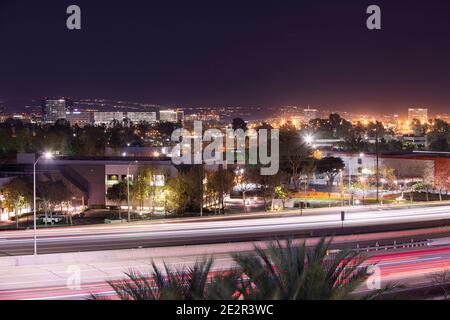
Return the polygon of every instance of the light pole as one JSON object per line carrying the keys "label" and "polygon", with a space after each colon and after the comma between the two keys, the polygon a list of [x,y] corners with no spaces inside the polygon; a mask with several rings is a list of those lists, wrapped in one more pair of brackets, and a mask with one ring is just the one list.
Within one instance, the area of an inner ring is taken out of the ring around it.
{"label": "light pole", "polygon": [[365,197],[366,189],[365,191],[366,187],[365,185],[366,179],[363,177],[361,177],[360,180],[361,183],[363,188],[363,200],[362,202],[364,207],[365,203]]}
{"label": "light pole", "polygon": [[387,179],[383,178],[381,180],[380,178],[381,186],[381,191],[380,204],[383,205],[384,190],[384,186],[386,182],[386,180]]}
{"label": "light pole", "polygon": [[139,162],[137,161],[132,161],[134,162],[130,162],[127,168],[127,205],[128,213],[127,211],[128,217],[128,222],[131,222],[130,204],[130,167],[132,164],[136,164]]}
{"label": "light pole", "polygon": [[201,189],[200,196],[200,217],[203,217],[203,210],[204,192],[204,168],[202,163],[200,166],[200,191]]}
{"label": "light pole", "polygon": [[[353,159],[353,152],[349,159],[349,179],[348,183],[349,193],[349,204],[350,206],[352,201],[351,190],[351,184],[352,180],[351,169],[351,163]],[[359,156],[362,159],[365,155],[364,153],[360,153]]]}
{"label": "light pole", "polygon": [[376,199],[377,205],[379,202],[379,195],[380,191],[379,188],[380,184],[379,167],[379,135],[378,128],[375,128],[375,139],[376,157]]}
{"label": "light pole", "polygon": [[38,163],[41,159],[43,157],[46,159],[50,159],[54,156],[51,153],[47,152],[42,155],[38,157],[38,159],[34,162],[33,169],[33,210],[34,230],[34,256],[37,256],[37,228],[36,199],[36,167]]}

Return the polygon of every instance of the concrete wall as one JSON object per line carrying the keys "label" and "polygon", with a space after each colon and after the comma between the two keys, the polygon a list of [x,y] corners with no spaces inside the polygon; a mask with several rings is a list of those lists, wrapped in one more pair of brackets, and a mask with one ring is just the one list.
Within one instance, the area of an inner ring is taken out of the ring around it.
{"label": "concrete wall", "polygon": [[409,159],[387,158],[381,158],[380,161],[380,166],[385,166],[394,169],[397,177],[400,178],[416,178],[423,179],[426,184],[433,185],[435,184],[435,180],[434,171],[435,163],[433,160],[417,159]]}
{"label": "concrete wall", "polygon": [[106,204],[105,193],[105,165],[74,165],[69,166],[88,182],[88,194],[89,192],[88,206],[103,206]]}

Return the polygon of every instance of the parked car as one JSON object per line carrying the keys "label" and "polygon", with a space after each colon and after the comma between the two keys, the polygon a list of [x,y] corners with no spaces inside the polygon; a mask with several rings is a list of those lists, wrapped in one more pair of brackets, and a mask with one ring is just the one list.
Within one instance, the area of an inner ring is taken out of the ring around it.
{"label": "parked car", "polygon": [[57,224],[63,221],[64,219],[64,217],[62,216],[51,216],[53,217],[48,216],[46,217],[41,217],[41,219],[42,223],[46,223],[49,224],[53,223]]}

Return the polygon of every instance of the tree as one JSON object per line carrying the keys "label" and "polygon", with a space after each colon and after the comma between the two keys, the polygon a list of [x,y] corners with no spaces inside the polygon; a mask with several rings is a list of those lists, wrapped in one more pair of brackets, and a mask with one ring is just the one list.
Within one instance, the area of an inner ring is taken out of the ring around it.
{"label": "tree", "polygon": [[176,166],[179,173],[185,174],[187,180],[190,181],[192,188],[192,194],[189,200],[188,208],[194,212],[200,212],[202,215],[204,205],[205,191],[204,189],[205,171],[203,163],[198,165],[180,165]]}
{"label": "tree", "polygon": [[[132,181],[130,188],[130,196],[138,202],[138,204],[142,212],[144,205],[145,201],[149,196],[152,192],[155,187],[154,185],[151,185],[151,180],[154,173],[152,169],[148,168],[140,168],[136,178]],[[152,208],[152,214],[153,212],[154,204],[151,204]]]}
{"label": "tree", "polygon": [[450,166],[449,166],[442,162],[437,162],[438,164],[435,168],[435,179],[438,180],[434,182],[437,187],[439,192],[439,198],[441,202],[442,200],[442,196],[445,189],[446,192],[449,188],[450,184]]}
{"label": "tree", "polygon": [[[174,269],[165,264],[162,270],[152,261],[153,271],[148,275],[132,271],[126,272],[126,279],[119,281],[108,281],[119,299],[126,300],[275,300],[336,300],[356,298],[352,295],[355,289],[370,277],[369,265],[365,264],[365,257],[356,252],[344,250],[334,255],[328,255],[331,241],[322,240],[313,248],[307,248],[305,244],[297,244],[290,240],[284,242],[273,242],[268,244],[268,250],[255,246],[253,252],[232,254],[236,267],[227,272],[221,271],[212,271],[214,260],[209,258],[198,261],[191,267],[185,267]],[[388,285],[382,289],[373,291],[361,299],[374,299],[397,286]],[[100,296],[92,296],[93,300],[106,299]]]}
{"label": "tree", "polygon": [[83,129],[76,133],[76,139],[81,141],[75,142],[81,144],[81,150],[82,150],[81,154],[86,155],[94,156],[99,155],[103,155],[105,152],[105,148],[107,143],[106,128],[103,126],[84,126]]}
{"label": "tree", "polygon": [[0,124],[0,150],[5,153],[10,152],[25,152],[32,151],[33,145],[32,147],[33,135],[35,127],[30,124],[26,124],[20,120],[14,119],[7,119],[5,122]]}
{"label": "tree", "polygon": [[163,138],[170,138],[174,130],[180,128],[180,124],[178,122],[177,124],[170,122],[158,122],[154,127],[156,133],[158,134]]}
{"label": "tree", "polygon": [[436,119],[430,129],[426,136],[427,145],[431,150],[438,151],[450,151],[450,124],[440,119]]}
{"label": "tree", "polygon": [[[289,197],[289,192],[285,186],[283,185],[279,185],[274,188],[274,193],[276,198],[281,200],[283,205],[282,210],[286,209],[285,208],[285,203],[286,201]],[[274,210],[273,205],[273,199],[272,202],[272,211]]]}
{"label": "tree", "polygon": [[192,181],[188,179],[185,174],[179,173],[176,177],[170,178],[166,186],[166,211],[179,215],[184,214],[189,206],[190,200],[193,194],[194,187]]}
{"label": "tree", "polygon": [[353,205],[354,201],[354,197],[356,193],[357,190],[365,190],[365,185],[360,181],[355,181],[357,182],[353,182],[349,185],[345,184],[345,189],[350,195],[350,204]]}
{"label": "tree", "polygon": [[329,187],[329,193],[331,193],[331,190],[334,183],[334,181],[337,175],[340,174],[345,167],[345,165],[342,159],[340,158],[331,157],[327,157],[317,161],[316,166],[317,164],[317,171],[326,175],[328,179],[327,178],[327,183]]}
{"label": "tree", "polygon": [[[67,186],[66,186],[62,180],[53,181],[52,179],[47,181],[37,183],[37,195],[39,200],[43,206],[45,217],[46,218],[50,215],[52,218],[52,210],[59,206],[62,214],[64,211],[63,207],[65,202],[68,206],[72,199],[73,198],[73,194]],[[66,221],[70,219],[71,221],[71,216],[66,216]],[[45,225],[47,225],[47,218],[45,220]],[[53,224],[53,220],[51,223]]]}
{"label": "tree", "polygon": [[[348,299],[353,291],[369,277],[369,266],[364,265],[365,258],[358,253],[353,251],[344,250],[332,256],[327,255],[332,241],[321,240],[311,251],[305,244],[296,244],[288,239],[284,244],[278,241],[270,244],[267,250],[256,246],[253,253],[238,253],[232,255],[241,271],[248,279],[239,290],[244,300],[333,300]],[[373,299],[390,288],[389,287],[376,291],[364,298]]]}
{"label": "tree", "polygon": [[438,272],[427,275],[433,285],[439,287],[443,294],[444,298],[444,300],[448,300],[449,299],[450,287],[450,269],[446,269],[441,272]]}
{"label": "tree", "polygon": [[[130,271],[126,273],[126,279],[119,281],[108,281],[109,284],[121,300],[230,300],[234,300],[238,297],[234,295],[239,284],[237,275],[234,271],[228,272],[216,272],[211,276],[213,261],[212,257],[196,261],[192,267],[183,267],[175,269],[164,263],[164,268],[160,268],[152,261],[152,271],[150,275],[146,275],[138,272]],[[104,300],[104,297],[93,295],[91,298],[95,300]]]}
{"label": "tree", "polygon": [[286,180],[286,175],[283,171],[279,171],[276,175],[260,175],[260,166],[256,166],[248,168],[248,173],[251,177],[250,178],[256,185],[259,191],[263,198],[265,211],[267,211],[269,202],[271,203],[271,210],[273,210],[273,201],[276,195],[275,191],[277,187],[282,186],[284,181]]}
{"label": "tree", "polygon": [[245,121],[243,119],[239,118],[234,118],[232,121],[232,126],[233,130],[242,129],[244,132],[247,131],[247,125]]}
{"label": "tree", "polygon": [[353,152],[358,151],[364,150],[366,146],[366,144],[364,140],[364,136],[366,132],[366,128],[363,126],[361,122],[358,122],[358,123],[352,126],[347,132],[347,133],[344,137],[345,142],[341,144],[344,150],[353,151]]}
{"label": "tree", "polygon": [[13,211],[15,215],[16,227],[19,228],[19,218],[20,210],[24,208],[27,204],[31,203],[33,198],[32,194],[31,183],[26,179],[22,177],[15,177],[8,183],[4,185],[2,189],[2,193],[4,198],[4,204],[9,212]]}
{"label": "tree", "polygon": [[41,141],[39,149],[44,150],[51,150],[58,151],[62,154],[70,154],[71,142],[73,138],[73,133],[70,127],[70,123],[64,119],[60,119],[53,125],[47,125],[43,127],[43,130],[40,136]]}
{"label": "tree", "polygon": [[302,165],[306,165],[306,159],[310,156],[311,152],[309,148],[304,144],[298,146],[294,146],[290,148],[288,148],[287,155],[288,160],[291,171],[292,181],[293,181],[295,190],[298,190],[299,186],[299,181],[301,176],[302,170]]}
{"label": "tree", "polygon": [[241,192],[242,192],[244,207],[246,204],[246,196],[247,192],[252,190],[254,186],[253,179],[254,175],[251,171],[250,165],[246,168],[242,168],[237,170],[236,173],[236,177],[235,182],[237,189]]}
{"label": "tree", "polygon": [[421,192],[425,191],[426,193],[426,201],[429,201],[429,186],[424,183],[420,181],[420,182],[413,183],[412,190],[417,192]]}
{"label": "tree", "polygon": [[414,118],[411,125],[414,136],[424,136],[429,128],[428,124],[427,123],[423,123],[419,120]]}
{"label": "tree", "polygon": [[224,215],[225,211],[224,202],[224,195],[230,193],[234,185],[235,181],[235,176],[234,172],[230,169],[225,169],[220,164],[218,170],[206,172],[206,178],[207,180],[205,192],[207,196],[211,201],[213,205],[215,212],[218,208]]}
{"label": "tree", "polygon": [[[381,190],[391,190],[396,188],[396,176],[395,169],[386,166],[382,166],[379,170],[379,172],[381,183]],[[382,191],[381,197],[381,201],[383,201],[383,193]]]}
{"label": "tree", "polygon": [[378,121],[373,121],[375,122],[370,122],[367,126],[367,134],[371,136],[376,137],[376,135],[379,139],[384,138],[384,137],[386,134],[386,130],[384,127],[383,123],[382,123]]}
{"label": "tree", "polygon": [[314,173],[316,169],[316,163],[315,159],[311,158],[307,158],[309,159],[305,159],[302,163],[301,170],[301,174],[303,178],[304,186],[304,193],[305,201],[306,201],[308,189],[309,182]]}
{"label": "tree", "polygon": [[[52,212],[51,208],[52,202],[52,197],[54,189],[54,183],[51,181],[45,181],[47,182],[42,182],[37,185],[37,191],[39,199],[43,205],[45,218],[45,224],[47,227],[47,219],[50,214],[50,218],[52,218]],[[53,219],[51,219],[51,224],[53,224]]]}
{"label": "tree", "polygon": [[[73,197],[72,193],[63,182],[62,180],[59,180],[52,183],[52,188],[51,199],[55,204],[59,204],[60,206],[61,212],[63,212],[63,205],[65,202],[68,206]],[[72,223],[71,216],[66,216],[66,223],[68,223],[70,218],[70,223]]]}
{"label": "tree", "polygon": [[107,199],[114,202],[118,204],[119,210],[119,219],[121,219],[121,206],[122,202],[127,200],[127,194],[128,190],[126,181],[122,181],[114,185],[107,190]]}
{"label": "tree", "polygon": [[348,138],[350,132],[352,128],[352,124],[348,121],[344,119],[337,113],[334,113],[329,115],[328,119],[315,119],[311,120],[308,126],[310,130],[313,130],[314,135],[321,138],[326,139]]}
{"label": "tree", "polygon": [[295,189],[297,190],[301,173],[301,167],[303,162],[311,155],[311,151],[307,144],[302,139],[296,127],[289,121],[280,128],[280,169],[287,173],[290,181],[288,181],[293,183]]}

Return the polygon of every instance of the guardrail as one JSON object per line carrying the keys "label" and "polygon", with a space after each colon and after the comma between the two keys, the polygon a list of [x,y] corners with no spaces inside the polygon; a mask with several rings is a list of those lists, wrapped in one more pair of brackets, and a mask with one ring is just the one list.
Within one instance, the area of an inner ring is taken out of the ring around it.
{"label": "guardrail", "polygon": [[[432,243],[430,240],[422,241],[415,241],[411,238],[411,242],[405,242],[397,243],[395,240],[393,244],[387,245],[379,245],[378,242],[374,244],[376,245],[361,247],[357,243],[356,248],[352,248],[349,250],[360,252],[375,252],[380,251],[395,250],[413,248],[417,248],[426,247],[432,245]],[[342,249],[336,249],[332,250],[328,250],[327,254],[334,254],[339,253]]]}
{"label": "guardrail", "polygon": [[368,252],[375,251],[397,250],[398,249],[417,248],[429,246],[430,244],[429,240],[416,242],[412,239],[411,242],[396,243],[394,240],[394,243],[390,245],[381,245],[381,246],[377,243],[376,242],[375,246],[364,247],[362,248],[357,245],[357,248],[353,249],[359,252],[364,251]]}

